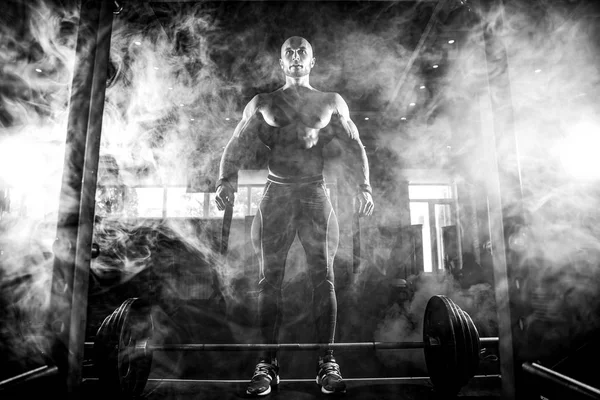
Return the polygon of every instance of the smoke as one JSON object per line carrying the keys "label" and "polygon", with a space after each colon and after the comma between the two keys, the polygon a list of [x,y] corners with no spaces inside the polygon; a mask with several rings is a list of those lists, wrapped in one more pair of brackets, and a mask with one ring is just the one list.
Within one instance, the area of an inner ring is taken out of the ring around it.
{"label": "smoke", "polygon": [[[242,303],[235,285],[246,273],[243,267],[223,259],[212,245],[219,221],[200,227],[185,221],[158,221],[141,218],[136,213],[140,200],[133,186],[186,186],[194,177],[216,177],[216,165],[245,104],[254,94],[275,89],[283,82],[278,65],[280,44],[291,35],[305,36],[315,49],[316,65],[310,82],[321,91],[340,91],[352,110],[383,113],[382,120],[361,124],[361,134],[371,139],[366,148],[380,163],[373,170],[378,222],[400,220],[396,199],[407,180],[402,171],[408,167],[446,170],[459,182],[485,187],[487,161],[481,131],[490,132],[494,121],[488,102],[510,100],[519,157],[508,142],[500,141],[498,158],[504,166],[520,163],[527,227],[512,236],[525,261],[543,255],[546,260],[539,274],[551,278],[568,263],[572,267],[557,287],[581,285],[582,277],[596,277],[598,241],[595,181],[598,177],[594,154],[585,150],[598,133],[598,67],[597,30],[587,16],[586,3],[506,1],[503,8],[484,11],[457,7],[444,23],[457,27],[456,44],[425,48],[410,69],[409,60],[435,5],[430,2],[388,2],[385,6],[358,2],[246,2],[234,7],[203,2],[126,5],[122,14],[114,18],[100,155],[113,157],[107,172],[100,167],[97,213],[94,237],[102,252],[92,263],[93,277],[105,283],[92,287],[92,295],[102,296],[115,287],[154,273],[163,295],[184,300],[210,295],[213,282],[197,281],[199,274],[181,268],[173,279],[179,254],[192,254],[201,266],[216,273],[227,302]],[[1,97],[0,128],[0,189],[10,191],[10,211],[2,205],[1,277],[4,299],[12,310],[33,320],[47,307],[53,242],[64,153],[70,86],[73,74],[78,13],[77,8],[57,8],[39,1],[10,3],[6,24],[0,24]],[[451,276],[432,280],[407,276],[415,296],[406,308],[396,303],[385,312],[375,334],[377,340],[419,340],[425,301],[433,294],[446,293],[484,327],[493,329],[492,287],[479,284],[459,290]],[[574,318],[593,322],[595,279],[582,279],[588,283],[564,299]],[[494,33],[507,52],[507,67],[493,42],[486,60],[483,32]],[[11,322],[30,333],[41,328],[16,323],[16,316]],[[27,15],[27,24],[16,24],[19,14]],[[382,268],[381,285],[388,278]],[[2,346],[17,348],[11,340]],[[13,339],[21,333],[2,334]],[[188,287],[177,282],[197,282]],[[385,361],[395,365],[397,357]]]}
{"label": "smoke", "polygon": [[[531,337],[551,337],[570,340],[598,327],[599,301],[589,294],[597,292],[599,233],[597,226],[597,157],[591,155],[590,146],[595,147],[599,129],[597,92],[599,87],[597,8],[588,2],[534,2],[508,1],[500,8],[471,10],[472,24],[465,35],[457,38],[459,55],[450,59],[443,48],[432,58],[446,60],[446,64],[440,64],[439,86],[427,112],[413,118],[388,121],[379,140],[381,147],[393,149],[401,159],[451,171],[457,183],[485,187],[490,153],[485,151],[485,135],[493,134],[494,125],[506,128],[508,132],[496,131],[496,149],[500,169],[522,180],[524,219],[510,234],[508,246],[517,254],[521,294],[531,296],[532,308],[523,307],[525,329]],[[378,337],[395,340],[399,338],[416,339],[422,326],[411,321],[411,315],[422,315],[424,300],[434,293],[446,294],[469,313],[484,332],[495,332],[496,313],[493,287],[476,285],[463,290],[447,280],[442,283],[415,281],[415,298],[406,311],[399,309],[397,304],[388,310],[378,332]],[[529,323],[541,316],[554,322],[553,326]],[[492,35],[486,56],[484,33]],[[513,131],[517,141],[515,149],[510,140]],[[499,104],[493,115],[490,102]],[[398,184],[405,177],[397,173]],[[502,193],[511,202],[511,193]],[[385,361],[394,364],[392,357]],[[518,164],[520,176],[515,173]]]}
{"label": "smoke", "polygon": [[3,320],[0,329],[0,350],[6,363],[3,375],[29,367],[35,367],[44,362],[43,336],[46,311],[48,305],[52,266],[52,246],[56,232],[56,214],[64,150],[68,96],[74,60],[74,28],[77,21],[77,13],[70,9],[58,10],[43,2],[3,3],[2,27],[0,31],[0,170],[0,187],[5,195],[0,208],[0,264],[1,300]]}

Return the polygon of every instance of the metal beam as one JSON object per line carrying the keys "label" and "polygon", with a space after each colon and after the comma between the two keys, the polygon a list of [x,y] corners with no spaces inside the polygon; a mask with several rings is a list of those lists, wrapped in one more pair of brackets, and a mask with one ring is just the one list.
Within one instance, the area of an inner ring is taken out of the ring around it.
{"label": "metal beam", "polygon": [[508,400],[528,398],[520,369],[523,355],[522,347],[525,343],[520,321],[520,302],[518,275],[518,260],[508,245],[507,236],[524,220],[521,175],[515,126],[507,50],[502,38],[503,21],[503,0],[477,0],[474,5],[482,15],[487,15],[491,10],[500,11],[499,18],[480,24],[483,47],[482,54],[487,70],[488,92],[482,102],[482,129],[488,167],[486,173],[489,232],[492,248],[495,296],[497,311],[499,336],[500,370],[502,378],[502,398]]}
{"label": "metal beam", "polygon": [[82,366],[87,317],[88,286],[94,216],[96,183],[100,144],[100,138],[106,86],[114,5],[112,0],[81,0],[77,39],[75,67],[71,89],[63,173],[59,205],[56,240],[53,247],[54,261],[49,312],[47,322],[50,329],[50,355],[59,371],[59,389],[64,392],[59,397],[78,398],[82,376]]}

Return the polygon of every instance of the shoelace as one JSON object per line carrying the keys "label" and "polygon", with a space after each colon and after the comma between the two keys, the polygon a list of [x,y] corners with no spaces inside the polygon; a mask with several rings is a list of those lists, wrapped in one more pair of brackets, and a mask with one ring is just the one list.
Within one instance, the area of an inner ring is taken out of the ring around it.
{"label": "shoelace", "polygon": [[273,378],[271,374],[272,371],[274,376],[276,373],[272,364],[264,363],[258,363],[256,367],[254,372],[253,379],[258,376],[265,376],[270,380],[274,379]]}
{"label": "shoelace", "polygon": [[318,374],[321,379],[326,376],[332,374],[337,376],[341,378],[341,373],[339,365],[335,362],[326,362],[320,365],[320,367],[319,374]]}

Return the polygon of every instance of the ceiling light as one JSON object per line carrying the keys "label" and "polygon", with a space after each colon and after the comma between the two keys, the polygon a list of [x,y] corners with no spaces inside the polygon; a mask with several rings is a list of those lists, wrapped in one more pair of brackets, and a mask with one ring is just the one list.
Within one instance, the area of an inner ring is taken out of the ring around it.
{"label": "ceiling light", "polygon": [[417,104],[413,102],[408,105],[410,106],[414,106]]}
{"label": "ceiling light", "polygon": [[155,70],[159,70],[159,67],[154,67]]}
{"label": "ceiling light", "polygon": [[167,89],[172,90],[173,90],[173,87],[170,87]]}
{"label": "ceiling light", "polygon": [[422,90],[426,88],[426,86],[425,85],[421,85],[420,88]]}
{"label": "ceiling light", "polygon": [[437,64],[435,64],[431,67],[435,69],[439,67],[439,65]]}
{"label": "ceiling light", "polygon": [[455,40],[453,39],[451,39],[447,42],[450,44],[451,44],[455,43]]}
{"label": "ceiling light", "polygon": [[225,120],[228,121],[231,119],[228,117],[226,117]]}
{"label": "ceiling light", "polygon": [[405,117],[401,117],[401,120],[405,121],[407,118]]}
{"label": "ceiling light", "polygon": [[369,117],[366,117],[363,119],[368,120],[369,120]]}
{"label": "ceiling light", "polygon": [[190,118],[190,121],[194,121],[195,119],[194,118]]}
{"label": "ceiling light", "polygon": [[39,73],[43,72],[42,71],[40,68],[36,68],[35,71]]}
{"label": "ceiling light", "polygon": [[180,103],[180,107],[183,107],[185,105],[182,103]]}
{"label": "ceiling light", "polygon": [[141,42],[139,41],[135,41],[134,44],[138,46],[141,46]]}
{"label": "ceiling light", "polygon": [[537,69],[533,72],[538,73],[539,73],[543,70],[540,69]]}

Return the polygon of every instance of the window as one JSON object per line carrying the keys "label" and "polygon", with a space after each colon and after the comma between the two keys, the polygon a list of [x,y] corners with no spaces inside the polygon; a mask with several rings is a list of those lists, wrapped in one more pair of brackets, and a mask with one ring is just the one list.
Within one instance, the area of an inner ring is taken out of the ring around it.
{"label": "window", "polygon": [[[248,189],[250,188],[240,185],[239,184],[238,190],[235,196],[233,211],[233,218],[244,218],[247,214],[248,206]],[[225,211],[219,211],[215,202],[216,194],[211,192],[209,195],[209,201],[207,217],[210,218],[222,218]]]}
{"label": "window", "polygon": [[134,189],[137,195],[137,215],[140,217],[155,218],[159,218],[163,216],[164,190],[163,188],[149,187],[139,187]]}
{"label": "window", "polygon": [[444,255],[447,251],[444,247],[444,228],[454,226],[456,221],[454,210],[453,191],[451,185],[429,184],[409,184],[409,192],[411,225],[422,225],[422,232],[424,272],[431,272],[444,267]]}
{"label": "window", "polygon": [[185,187],[175,187],[171,188],[167,188],[166,205],[166,217],[185,218],[198,218],[204,216],[204,208],[205,198],[204,193],[187,193]]}
{"label": "window", "polygon": [[[147,186],[143,187],[107,186],[98,186],[96,193],[96,215],[118,214],[127,217],[152,218],[223,218],[224,211],[218,210],[215,201],[216,194],[200,192],[188,193],[186,186]],[[234,203],[233,218],[243,218],[247,216],[256,214],[260,201],[263,195],[264,183],[253,183],[239,184]],[[335,184],[328,184],[327,190],[328,194],[335,193]],[[332,198],[332,203],[336,206],[335,198]]]}
{"label": "window", "polygon": [[426,200],[433,199],[452,199],[451,190],[451,186],[447,185],[418,185],[414,184],[409,186],[409,198],[412,200],[422,199]]}
{"label": "window", "polygon": [[250,215],[255,215],[257,211],[258,207],[259,204],[262,197],[264,188],[262,186],[258,187],[254,186],[249,189],[251,189],[250,196]]}

